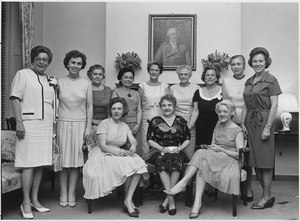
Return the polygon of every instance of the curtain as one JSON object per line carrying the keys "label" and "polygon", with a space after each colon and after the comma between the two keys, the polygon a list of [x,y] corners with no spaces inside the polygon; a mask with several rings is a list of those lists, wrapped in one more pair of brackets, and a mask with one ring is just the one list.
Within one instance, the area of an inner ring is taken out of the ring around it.
{"label": "curtain", "polygon": [[31,65],[30,52],[33,47],[34,43],[34,39],[33,20],[33,9],[34,7],[33,2],[20,2],[19,4],[20,14],[22,38],[22,53],[23,67],[26,68],[30,67]]}

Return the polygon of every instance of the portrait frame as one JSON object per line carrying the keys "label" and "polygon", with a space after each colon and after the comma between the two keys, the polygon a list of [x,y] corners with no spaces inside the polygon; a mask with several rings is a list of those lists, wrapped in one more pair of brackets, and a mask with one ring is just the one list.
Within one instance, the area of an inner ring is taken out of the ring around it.
{"label": "portrait frame", "polygon": [[[176,70],[178,66],[185,64],[191,66],[192,70],[196,70],[196,24],[197,14],[149,14],[149,25],[148,34],[149,38],[148,45],[148,61],[156,60],[163,64],[165,70]],[[176,36],[176,44],[171,44],[171,40],[172,34]]]}

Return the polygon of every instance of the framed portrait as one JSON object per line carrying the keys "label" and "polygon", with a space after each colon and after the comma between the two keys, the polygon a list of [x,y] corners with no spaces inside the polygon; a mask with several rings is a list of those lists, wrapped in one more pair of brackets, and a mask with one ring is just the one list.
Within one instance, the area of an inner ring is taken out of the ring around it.
{"label": "framed portrait", "polygon": [[176,70],[178,66],[183,65],[188,65],[192,67],[192,70],[196,70],[196,14],[149,14],[149,39],[148,50],[149,54],[148,59],[150,61],[154,60],[158,61],[163,64],[165,70]]}

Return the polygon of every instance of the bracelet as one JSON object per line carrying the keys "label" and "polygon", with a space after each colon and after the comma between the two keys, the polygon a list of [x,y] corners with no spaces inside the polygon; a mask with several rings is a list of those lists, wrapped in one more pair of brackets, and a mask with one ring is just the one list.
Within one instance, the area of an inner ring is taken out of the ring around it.
{"label": "bracelet", "polygon": [[272,124],[271,123],[267,123],[266,126],[270,126],[271,128]]}

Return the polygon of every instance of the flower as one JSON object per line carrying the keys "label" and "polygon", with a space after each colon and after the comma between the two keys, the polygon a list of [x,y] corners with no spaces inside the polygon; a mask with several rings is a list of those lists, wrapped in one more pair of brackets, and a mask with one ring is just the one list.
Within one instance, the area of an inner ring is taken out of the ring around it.
{"label": "flower", "polygon": [[207,56],[207,59],[201,59],[202,64],[204,69],[208,67],[212,67],[216,68],[219,72],[219,73],[225,70],[227,70],[230,62],[230,58],[228,54],[223,52],[222,54],[218,52],[217,53],[217,49],[215,52],[216,53],[212,53]]}
{"label": "flower", "polygon": [[126,53],[122,53],[121,56],[118,52],[117,55],[118,55],[115,60],[115,67],[117,71],[121,71],[119,70],[126,68],[130,68],[135,71],[138,70],[142,69],[141,67],[141,63],[142,61],[138,55],[134,52],[128,52]]}
{"label": "flower", "polygon": [[54,87],[56,90],[58,82],[56,78],[52,76],[50,76],[49,78],[48,76],[48,81],[50,86]]}

